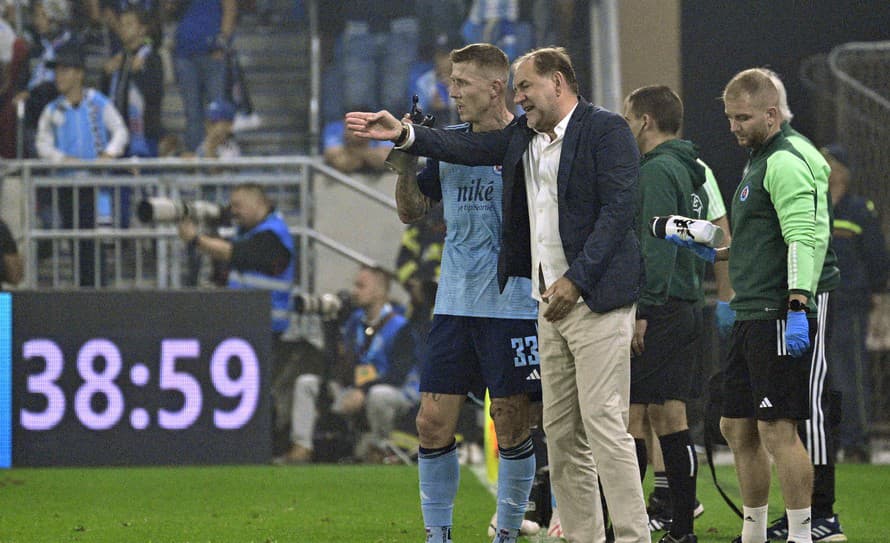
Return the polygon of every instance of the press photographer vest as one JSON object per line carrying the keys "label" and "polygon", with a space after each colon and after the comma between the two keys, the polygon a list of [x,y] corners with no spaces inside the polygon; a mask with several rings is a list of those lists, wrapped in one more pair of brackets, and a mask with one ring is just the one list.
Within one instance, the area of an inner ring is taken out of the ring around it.
{"label": "press photographer vest", "polygon": [[293,284],[295,265],[295,248],[286,223],[279,213],[273,211],[263,221],[252,229],[237,235],[233,241],[244,241],[263,231],[270,231],[276,235],[292,256],[285,271],[278,275],[268,275],[255,271],[244,271],[230,270],[228,277],[228,288],[237,289],[245,288],[267,290],[271,291],[271,320],[273,332],[283,332],[287,327],[289,322],[290,300],[290,291]]}

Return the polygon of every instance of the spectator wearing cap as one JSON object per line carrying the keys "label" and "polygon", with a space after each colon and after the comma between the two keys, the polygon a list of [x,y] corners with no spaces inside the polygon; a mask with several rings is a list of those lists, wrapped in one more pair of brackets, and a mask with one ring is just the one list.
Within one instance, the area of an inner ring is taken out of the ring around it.
{"label": "spectator wearing cap", "polygon": [[206,124],[204,140],[196,151],[197,156],[211,158],[232,158],[241,156],[241,152],[234,135],[233,124],[236,113],[236,106],[229,101],[219,100],[210,103],[207,107],[205,113]]}
{"label": "spectator wearing cap", "polygon": [[835,387],[842,393],[841,423],[839,434],[839,448],[843,450],[845,461],[868,462],[870,457],[868,433],[870,390],[868,386],[866,340],[869,316],[874,296],[886,290],[890,260],[874,203],[851,190],[853,170],[847,149],[841,144],[834,143],[823,148],[822,152],[831,167],[829,186],[834,212],[832,243],[841,271],[841,281],[829,303],[829,350]]}
{"label": "spectator wearing cap", "polygon": [[[97,90],[84,87],[85,61],[81,50],[72,44],[58,50],[50,67],[55,70],[55,80],[59,96],[45,107],[39,118],[37,131],[36,146],[38,156],[58,163],[65,162],[73,163],[90,160],[115,158],[122,156],[127,146],[129,135],[125,122],[109,98]],[[78,229],[92,229],[101,220],[111,220],[111,202],[110,193],[104,190],[100,191],[99,213],[97,214],[95,188],[78,188]],[[93,252],[94,244],[92,240],[80,241],[80,286],[94,286],[95,256]],[[73,188],[60,188],[58,192],[61,226],[68,229],[74,227]],[[39,205],[47,206],[47,194],[38,194]]]}
{"label": "spectator wearing cap", "polygon": [[45,107],[38,120],[37,148],[38,156],[57,162],[68,160],[91,160],[99,158],[115,158],[123,155],[128,141],[128,131],[122,117],[109,98],[97,90],[84,87],[85,63],[84,56],[77,46],[71,46],[58,51],[50,65],[55,71],[56,86],[60,95]]}

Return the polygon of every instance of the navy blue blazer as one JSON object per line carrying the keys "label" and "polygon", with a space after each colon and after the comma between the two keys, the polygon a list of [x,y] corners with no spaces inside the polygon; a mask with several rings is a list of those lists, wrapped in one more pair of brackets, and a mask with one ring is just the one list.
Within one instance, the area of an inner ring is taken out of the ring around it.
{"label": "navy blue blazer", "polygon": [[[642,289],[644,270],[636,224],[639,207],[639,154],[636,142],[625,120],[616,114],[592,105],[579,97],[579,104],[570,118],[564,138],[558,173],[558,199],[559,231],[569,268],[565,275],[580,289],[584,301],[592,311],[601,313],[637,302]],[[531,248],[523,156],[535,132],[527,126],[527,119],[523,115],[501,130],[481,133],[436,130],[415,126],[415,140],[408,152],[455,164],[476,165],[503,165],[503,214],[502,243],[497,276],[502,290],[509,276],[531,277]]]}

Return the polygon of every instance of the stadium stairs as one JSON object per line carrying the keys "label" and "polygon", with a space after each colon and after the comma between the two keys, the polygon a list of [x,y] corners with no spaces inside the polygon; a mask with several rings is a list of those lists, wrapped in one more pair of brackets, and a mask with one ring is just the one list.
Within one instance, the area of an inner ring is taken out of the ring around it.
{"label": "stadium stairs", "polygon": [[[261,121],[261,125],[253,129],[237,132],[236,138],[244,156],[263,156],[307,153],[309,90],[310,83],[308,32],[304,25],[298,25],[291,17],[281,16],[261,19],[254,16],[245,16],[239,23],[235,44],[246,79],[252,104]],[[167,81],[163,109],[163,123],[167,131],[183,132],[185,124],[180,93],[175,82]]]}

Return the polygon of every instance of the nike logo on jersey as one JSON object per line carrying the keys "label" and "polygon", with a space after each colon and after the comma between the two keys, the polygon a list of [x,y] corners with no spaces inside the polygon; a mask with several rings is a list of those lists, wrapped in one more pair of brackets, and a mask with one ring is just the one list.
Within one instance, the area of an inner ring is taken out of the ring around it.
{"label": "nike logo on jersey", "polygon": [[462,186],[458,188],[457,198],[458,202],[465,202],[484,201],[488,202],[493,200],[494,187],[494,183],[491,181],[486,182],[478,178],[470,181],[469,186]]}

